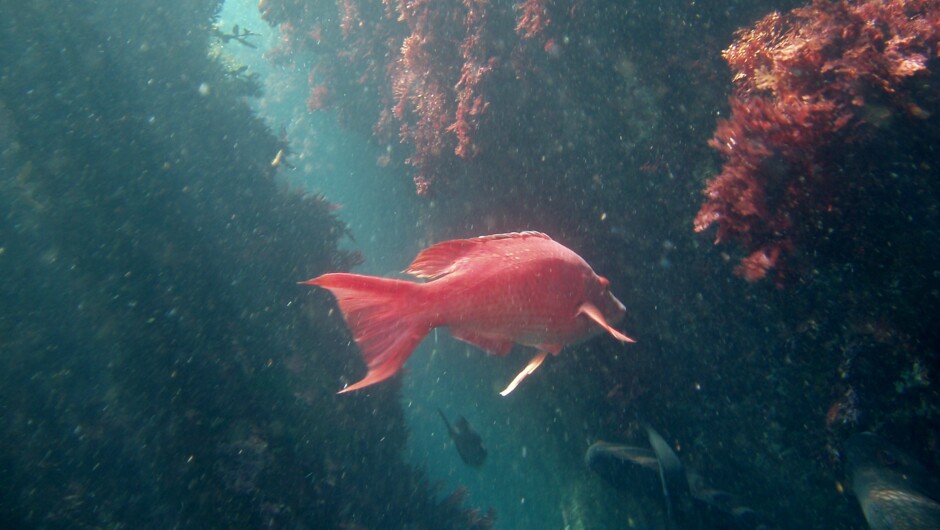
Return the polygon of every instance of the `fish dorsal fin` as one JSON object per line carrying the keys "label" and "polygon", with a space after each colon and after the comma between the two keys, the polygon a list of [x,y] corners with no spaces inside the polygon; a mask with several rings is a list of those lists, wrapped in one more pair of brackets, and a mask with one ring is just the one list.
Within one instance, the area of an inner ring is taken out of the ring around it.
{"label": "fish dorsal fin", "polygon": [[435,279],[457,271],[463,261],[474,256],[493,254],[499,254],[502,250],[502,246],[494,243],[511,239],[538,238],[552,240],[549,236],[539,232],[528,231],[490,235],[467,239],[451,240],[438,243],[420,252],[408,268],[404,272],[419,278]]}

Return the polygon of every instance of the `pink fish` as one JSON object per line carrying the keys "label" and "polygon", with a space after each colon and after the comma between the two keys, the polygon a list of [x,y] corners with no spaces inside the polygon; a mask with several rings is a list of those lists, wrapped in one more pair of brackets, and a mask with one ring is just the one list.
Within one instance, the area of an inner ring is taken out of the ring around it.
{"label": "pink fish", "polygon": [[378,383],[396,374],[423,338],[434,328],[447,326],[454,337],[497,355],[508,355],[514,343],[535,347],[540,351],[501,394],[506,395],[539,366],[549,352],[555,356],[567,345],[587,338],[603,330],[622,342],[635,342],[611,326],[621,320],[625,313],[624,305],[610,292],[608,280],[596,274],[580,256],[542,233],[521,232],[442,242],[423,250],[404,272],[431,281],[420,283],[345,273],[326,274],[303,283],[323,287],[333,294],[368,367],[367,376],[339,393],[357,390]]}

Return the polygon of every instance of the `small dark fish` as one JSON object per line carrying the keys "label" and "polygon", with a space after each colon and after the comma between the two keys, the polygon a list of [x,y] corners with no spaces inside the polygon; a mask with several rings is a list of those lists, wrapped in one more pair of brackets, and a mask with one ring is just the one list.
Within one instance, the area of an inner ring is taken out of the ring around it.
{"label": "small dark fish", "polygon": [[730,493],[693,486],[679,458],[665,440],[653,428],[647,427],[648,440],[652,449],[605,442],[597,442],[590,446],[585,456],[587,466],[613,486],[634,494],[661,498],[665,514],[665,528],[685,530],[696,529],[766,529],[757,513],[743,505],[739,499]]}
{"label": "small dark fish", "polygon": [[478,468],[483,464],[487,455],[487,451],[483,446],[481,436],[471,428],[468,422],[463,416],[459,416],[454,426],[451,425],[442,411],[438,409],[440,415],[447,427],[450,436],[454,442],[461,458],[467,465]]}
{"label": "small dark fish", "polygon": [[846,443],[846,471],[852,489],[858,500],[869,526],[873,530],[907,530],[940,528],[940,482],[934,477],[916,460],[882,438],[871,433],[862,433],[851,436]]}

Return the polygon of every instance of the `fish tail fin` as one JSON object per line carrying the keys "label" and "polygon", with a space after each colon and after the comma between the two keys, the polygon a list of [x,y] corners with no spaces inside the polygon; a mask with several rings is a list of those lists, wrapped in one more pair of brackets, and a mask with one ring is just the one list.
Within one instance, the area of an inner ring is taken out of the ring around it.
{"label": "fish tail fin", "polygon": [[367,365],[368,371],[363,379],[343,389],[339,393],[354,391],[380,382],[396,374],[417,346],[430,330],[427,319],[414,309],[422,304],[415,303],[423,296],[422,285],[398,280],[344,273],[333,273],[300,283],[319,286],[328,290],[333,294]]}

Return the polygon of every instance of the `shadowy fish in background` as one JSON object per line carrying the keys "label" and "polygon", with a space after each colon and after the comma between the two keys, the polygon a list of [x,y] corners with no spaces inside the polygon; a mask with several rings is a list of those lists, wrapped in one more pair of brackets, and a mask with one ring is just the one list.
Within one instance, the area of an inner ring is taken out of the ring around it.
{"label": "shadowy fish in background", "polygon": [[461,459],[468,465],[477,468],[481,467],[487,457],[487,452],[482,443],[482,439],[479,434],[472,429],[467,421],[463,416],[459,416],[454,427],[451,425],[442,411],[438,409],[440,415],[447,427],[449,435],[453,439]]}
{"label": "shadowy fish in background", "polygon": [[695,528],[693,521],[697,519],[688,478],[681,462],[676,454],[665,440],[652,427],[646,427],[649,442],[656,456],[658,468],[668,519],[679,528]]}
{"label": "shadowy fish in background", "polygon": [[430,281],[425,284],[346,273],[327,274],[301,283],[327,288],[334,296],[368,367],[367,376],[339,393],[357,390],[382,381],[396,374],[416,347],[432,328],[447,326],[455,337],[497,355],[508,355],[514,343],[536,347],[539,352],[501,394],[505,396],[538,367],[549,353],[556,355],[567,345],[585,339],[602,330],[623,342],[635,342],[611,326],[624,318],[625,308],[610,291],[608,280],[596,274],[580,256],[540,232],[520,232],[441,242],[422,251],[404,272]]}
{"label": "shadowy fish in background", "polygon": [[869,526],[873,530],[893,530],[940,529],[940,482],[927,471],[919,462],[879,436],[871,433],[860,433],[850,437],[846,443],[846,470],[852,490],[857,498]]}
{"label": "shadowy fish in background", "polygon": [[635,490],[647,493],[654,492],[658,498],[662,489],[662,483],[659,476],[659,465],[655,453],[648,448],[598,441],[590,446],[585,455],[585,462],[590,470],[618,489]]}
{"label": "shadowy fish in background", "polygon": [[665,440],[652,427],[647,427],[648,440],[652,449],[600,441],[591,445],[585,455],[585,462],[590,469],[616,488],[638,495],[662,498],[667,529],[688,530],[693,529],[706,530],[732,529],[747,530],[766,530],[767,526],[760,519],[757,513],[742,504],[739,498],[727,492],[700,487],[697,480],[691,481],[678,457]]}

